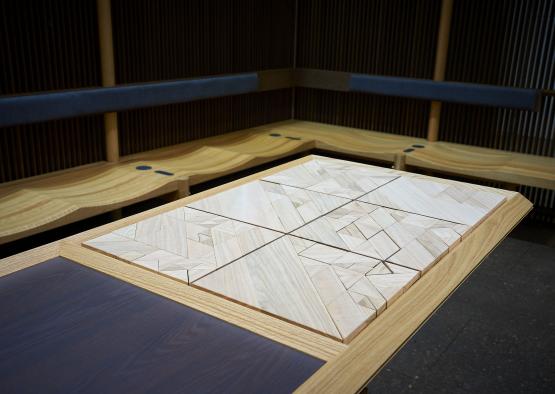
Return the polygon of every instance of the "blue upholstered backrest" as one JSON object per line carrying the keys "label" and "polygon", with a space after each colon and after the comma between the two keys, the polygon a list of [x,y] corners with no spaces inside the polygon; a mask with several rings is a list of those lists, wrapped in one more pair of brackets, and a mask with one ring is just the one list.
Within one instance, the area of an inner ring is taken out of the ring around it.
{"label": "blue upholstered backrest", "polygon": [[[123,111],[137,108],[148,107],[254,92],[259,89],[260,76],[255,72],[249,73],[202,78],[98,88],[63,91],[37,94],[0,97],[0,127],[101,113]],[[539,110],[542,92],[538,90],[452,82],[439,82],[429,80],[357,74],[348,74],[349,85],[343,89],[350,91],[431,100],[530,110]]]}
{"label": "blue upholstered backrest", "polygon": [[252,92],[256,91],[258,87],[258,77],[256,73],[234,75],[151,83],[127,85],[112,87],[72,90],[40,94],[0,97],[0,127],[101,113],[121,111],[138,108],[163,105]]}
{"label": "blue upholstered backrest", "polygon": [[538,110],[541,98],[541,92],[537,90],[455,82],[442,82],[420,79],[378,76],[372,75],[352,74],[350,80],[350,91],[404,97],[470,104],[530,110]]}

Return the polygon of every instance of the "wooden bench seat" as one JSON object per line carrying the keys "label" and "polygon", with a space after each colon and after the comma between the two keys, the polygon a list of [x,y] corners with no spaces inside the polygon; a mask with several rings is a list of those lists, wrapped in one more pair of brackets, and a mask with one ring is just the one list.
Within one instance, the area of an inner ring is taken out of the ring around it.
{"label": "wooden bench seat", "polygon": [[475,178],[498,181],[513,184],[530,186],[555,190],[555,158],[531,155],[445,142],[425,143],[425,148],[415,150],[406,154],[405,161],[407,165]]}
{"label": "wooden bench seat", "polygon": [[[555,189],[555,159],[440,142],[428,143],[423,139],[302,121],[291,120],[262,126],[126,157],[118,164],[101,163],[13,182],[0,186],[0,244],[14,240],[151,198],[174,192],[179,196],[186,196],[189,186],[298,153],[319,149],[391,163],[405,161],[407,165],[462,175],[551,189]],[[403,152],[415,144],[426,146],[407,153]],[[136,166],[149,166],[150,170],[137,170]],[[174,175],[156,174],[157,169]]]}

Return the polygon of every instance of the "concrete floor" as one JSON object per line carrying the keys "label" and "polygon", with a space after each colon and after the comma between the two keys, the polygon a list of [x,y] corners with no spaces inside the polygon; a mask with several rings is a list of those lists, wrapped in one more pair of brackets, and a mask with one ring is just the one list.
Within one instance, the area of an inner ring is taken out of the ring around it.
{"label": "concrete floor", "polygon": [[368,393],[555,393],[555,229],[551,227],[539,227],[528,224],[517,227],[429,320],[369,384]]}

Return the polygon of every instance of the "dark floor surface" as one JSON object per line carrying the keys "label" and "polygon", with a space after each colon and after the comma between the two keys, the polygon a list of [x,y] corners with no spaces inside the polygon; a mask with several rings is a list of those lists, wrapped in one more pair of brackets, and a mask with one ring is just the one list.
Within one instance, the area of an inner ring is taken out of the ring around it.
{"label": "dark floor surface", "polygon": [[436,312],[414,336],[368,385],[368,393],[555,393],[555,228],[520,225],[508,238],[504,240],[467,280]]}

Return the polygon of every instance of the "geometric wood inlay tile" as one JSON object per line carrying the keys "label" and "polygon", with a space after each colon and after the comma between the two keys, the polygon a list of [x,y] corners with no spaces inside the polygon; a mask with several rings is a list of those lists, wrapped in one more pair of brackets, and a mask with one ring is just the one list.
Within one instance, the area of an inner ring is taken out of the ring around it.
{"label": "geometric wood inlay tile", "polygon": [[322,215],[350,201],[349,200],[331,195],[263,181],[254,181],[222,192],[189,204],[188,206],[208,212],[283,232],[289,232]]}
{"label": "geometric wood inlay tile", "polygon": [[381,262],[375,259],[341,250],[289,235],[286,235],[220,269],[193,282],[193,285],[292,322],[342,341],[347,342],[380,313],[413,282],[418,278],[418,272],[407,268]]}
{"label": "geometric wood inlay tile", "polygon": [[193,202],[184,207],[149,218],[84,243],[88,247],[179,280],[199,288],[344,342],[348,342],[373,319],[381,313],[422,275],[505,200],[504,196],[489,188],[410,175],[387,169],[325,158],[316,158],[259,180],[252,181]]}
{"label": "geometric wood inlay tile", "polygon": [[399,176],[394,171],[382,168],[377,168],[366,165],[360,165],[356,163],[351,163],[339,160],[332,160],[323,158],[319,158],[266,177],[263,180],[286,185],[293,186],[346,198],[355,199],[391,181]]}
{"label": "geometric wood inlay tile", "polygon": [[85,242],[84,245],[105,253],[189,283],[261,246],[282,235],[274,231],[185,207],[158,215]]}
{"label": "geometric wood inlay tile", "polygon": [[500,194],[489,191],[483,187],[469,184],[434,182],[433,180],[403,176],[359,198],[362,201],[387,207],[397,209],[467,225],[473,227],[484,219],[498,206],[504,201],[505,197]]}
{"label": "geometric wood inlay tile", "polygon": [[448,251],[449,247],[460,241],[461,235],[460,231],[465,231],[468,227],[454,223],[402,211],[385,208],[358,201],[353,201],[308,224],[293,232],[292,234],[307,239],[340,248],[371,257],[389,261],[421,271],[427,270]]}

